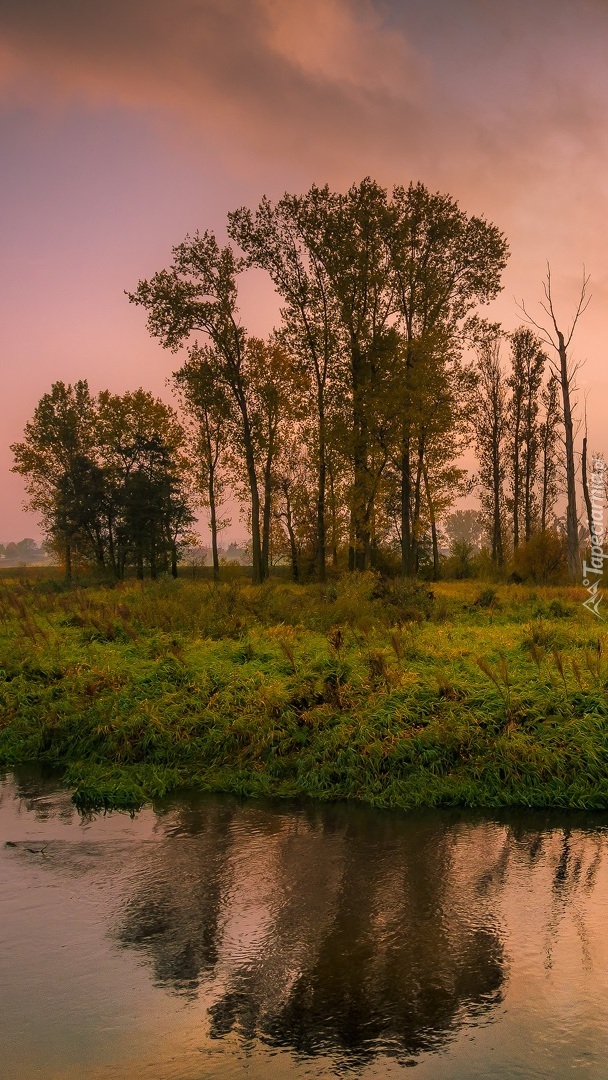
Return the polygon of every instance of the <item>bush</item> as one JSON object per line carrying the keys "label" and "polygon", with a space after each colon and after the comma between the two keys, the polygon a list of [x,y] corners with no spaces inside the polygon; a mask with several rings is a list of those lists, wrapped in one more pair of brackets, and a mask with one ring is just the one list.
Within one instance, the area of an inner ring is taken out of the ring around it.
{"label": "bush", "polygon": [[513,571],[523,580],[531,580],[539,584],[559,584],[567,577],[567,553],[565,540],[560,534],[553,530],[546,530],[536,534],[528,541],[517,548],[513,557]]}
{"label": "bush", "polygon": [[453,541],[450,547],[450,557],[445,561],[444,568],[445,576],[459,580],[466,579],[473,577],[475,573],[475,550],[474,545],[463,539]]}
{"label": "bush", "polygon": [[497,598],[498,594],[496,589],[492,587],[485,587],[474,602],[473,606],[480,609],[489,609],[495,606],[497,602]]}
{"label": "bush", "polygon": [[390,605],[399,621],[406,622],[410,621],[419,622],[430,617],[433,609],[434,599],[434,594],[427,586],[413,579],[403,578],[388,579],[380,577],[372,592],[372,598],[381,600],[384,605]]}

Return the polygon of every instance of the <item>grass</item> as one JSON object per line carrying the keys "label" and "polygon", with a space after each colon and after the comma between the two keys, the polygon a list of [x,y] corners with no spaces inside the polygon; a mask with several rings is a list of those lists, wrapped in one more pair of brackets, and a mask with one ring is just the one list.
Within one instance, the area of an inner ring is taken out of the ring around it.
{"label": "grass", "polygon": [[361,800],[380,807],[467,805],[608,808],[608,643],[600,623],[582,608],[580,589],[507,587],[488,589],[478,582],[440,583],[429,588],[379,582],[372,574],[348,578],[324,587],[271,582],[258,589],[237,580],[223,585],[183,581],[65,589],[50,575],[0,579],[0,765],[6,767],[34,761],[62,768],[80,807],[134,807],[184,785],[242,794]]}

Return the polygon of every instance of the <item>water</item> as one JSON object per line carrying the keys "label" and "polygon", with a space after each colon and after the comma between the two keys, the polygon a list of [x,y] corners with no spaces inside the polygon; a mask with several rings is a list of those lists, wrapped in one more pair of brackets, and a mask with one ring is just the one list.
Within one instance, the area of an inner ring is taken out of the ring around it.
{"label": "water", "polygon": [[172,801],[134,817],[118,813],[82,821],[56,781],[21,772],[0,782],[0,1075],[6,1080],[207,1080],[360,1077],[367,1080],[415,1075],[423,1080],[606,1077],[608,1073],[608,835],[604,816],[514,813],[488,815],[457,813],[388,814],[357,807],[248,802],[225,797],[193,797]]}

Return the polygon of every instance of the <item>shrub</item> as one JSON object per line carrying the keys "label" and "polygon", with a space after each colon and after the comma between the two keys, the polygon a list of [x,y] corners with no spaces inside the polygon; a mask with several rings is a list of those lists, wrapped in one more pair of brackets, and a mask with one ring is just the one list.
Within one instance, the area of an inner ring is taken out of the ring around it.
{"label": "shrub", "polygon": [[488,609],[496,605],[498,593],[496,589],[490,586],[483,589],[474,602],[474,607],[481,609]]}
{"label": "shrub", "polygon": [[567,554],[565,540],[560,534],[553,530],[546,530],[536,534],[528,541],[517,548],[513,557],[513,570],[523,580],[531,580],[540,584],[557,584],[565,579],[567,572]]}
{"label": "shrub", "polygon": [[372,598],[378,600],[394,609],[397,619],[402,622],[421,622],[430,617],[433,610],[434,600],[434,594],[426,585],[412,579],[402,578],[391,579],[379,578],[372,592]]}

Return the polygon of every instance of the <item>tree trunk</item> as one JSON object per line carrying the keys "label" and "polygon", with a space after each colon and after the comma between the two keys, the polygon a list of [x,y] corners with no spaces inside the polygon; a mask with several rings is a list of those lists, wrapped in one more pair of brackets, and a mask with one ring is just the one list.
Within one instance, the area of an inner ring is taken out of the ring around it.
{"label": "tree trunk", "polygon": [[530,540],[532,533],[532,470],[530,462],[530,444],[526,451],[526,468],[524,480],[524,518],[525,538],[526,542]]}
{"label": "tree trunk", "polygon": [[264,578],[268,577],[269,567],[270,535],[271,516],[272,482],[273,441],[271,436],[269,444],[264,471],[264,496],[262,512],[262,540],[261,553],[262,573]]}
{"label": "tree trunk", "polygon": [[433,562],[433,567],[432,580],[436,582],[439,578],[439,558],[438,541],[434,503],[431,495],[427,468],[423,464],[423,474],[425,493],[428,507],[431,527]]}
{"label": "tree trunk", "polygon": [[584,498],[587,514],[588,526],[590,538],[590,543],[595,532],[595,528],[593,518],[593,509],[589,489],[587,467],[587,436],[584,436],[582,446],[582,482]]}
{"label": "tree trunk", "polygon": [[[517,410],[515,420],[513,462],[513,546],[515,550],[519,545],[520,522],[519,517],[521,496],[520,489],[520,406],[519,399],[517,399]],[[513,393],[517,393],[517,389]]]}
{"label": "tree trunk", "polygon": [[111,567],[115,578],[119,579],[120,575],[116,557],[114,538],[113,521],[111,514],[108,517],[108,549]]}
{"label": "tree trunk", "polygon": [[171,575],[175,580],[178,576],[178,569],[177,548],[174,542],[171,547]]}
{"label": "tree trunk", "polygon": [[353,462],[354,470],[353,504],[354,544],[354,569],[362,571],[365,569],[366,548],[366,532],[363,517],[363,512],[367,474],[367,442],[362,421],[360,421],[359,429],[355,436],[355,446]]}
{"label": "tree trunk", "polygon": [[299,571],[297,545],[293,524],[293,518],[291,504],[288,491],[285,492],[286,508],[285,518],[290,546],[290,550],[292,569],[292,578],[296,583],[299,579]]}
{"label": "tree trunk", "polygon": [[575,580],[579,575],[580,567],[577,508],[576,503],[576,474],[574,452],[574,436],[570,397],[570,390],[566,347],[563,333],[558,330],[558,349],[560,361],[560,379],[562,395],[566,453],[567,509],[566,517],[567,529],[568,570],[571,579]]}
{"label": "tree trunk", "polygon": [[542,475],[541,498],[541,532],[546,531],[547,523],[548,498],[549,476],[549,421],[547,416],[543,438],[542,455]]}
{"label": "tree trunk", "polygon": [[123,543],[119,541],[118,546],[118,555],[117,559],[118,577],[119,580],[124,580],[126,553],[125,548]]}
{"label": "tree trunk", "polygon": [[331,540],[332,566],[337,569],[338,563],[337,532],[337,511],[334,484],[333,468],[330,461],[328,464],[328,471],[330,498],[330,508],[332,535]]}
{"label": "tree trunk", "polygon": [[259,495],[252,451],[248,456],[247,469],[250,489],[251,507],[252,553],[252,578],[254,584],[261,584],[264,579],[261,548],[260,525],[260,506]]}
{"label": "tree trunk", "polygon": [[214,581],[219,581],[219,566],[218,535],[215,494],[214,471],[213,466],[209,467],[209,479],[208,490],[210,510],[210,521],[212,548],[213,572],[213,577]]}
{"label": "tree trunk", "polygon": [[67,582],[72,582],[72,557],[71,546],[68,541],[65,545],[65,578]]}
{"label": "tree trunk", "polygon": [[325,517],[326,482],[326,446],[324,405],[321,394],[319,394],[318,406],[319,418],[319,451],[318,474],[317,517],[317,573],[319,582],[326,582],[326,540]]}
{"label": "tree trunk", "polygon": [[402,444],[401,467],[401,536],[402,558],[402,572],[404,576],[410,576],[412,572],[411,557],[412,542],[411,537],[411,486],[410,463],[410,443],[409,424],[404,429]]}
{"label": "tree trunk", "polygon": [[524,496],[524,526],[526,543],[531,539],[533,529],[532,512],[533,482],[537,474],[538,449],[535,440],[533,413],[533,399],[529,391],[526,406],[525,449]]}
{"label": "tree trunk", "polygon": [[499,460],[500,449],[496,442],[493,448],[493,526],[492,549],[492,557],[495,564],[498,568],[502,567],[504,559],[501,512],[500,458]]}
{"label": "tree trunk", "polygon": [[260,502],[253,445],[246,404],[243,396],[239,401],[243,423],[243,432],[247,475],[250,490],[251,508],[252,554],[252,579],[254,584],[261,584],[264,579],[264,570],[263,566],[260,525]]}
{"label": "tree trunk", "polygon": [[[358,347],[353,345],[351,352],[351,363],[353,394],[353,491],[352,502],[354,534],[353,557],[354,569],[361,571],[365,569],[367,535],[364,521],[367,483],[368,441],[365,411],[366,386],[363,377],[365,363]],[[351,560],[349,555],[349,570]]]}
{"label": "tree trunk", "polygon": [[348,562],[348,568],[349,572],[353,572],[355,568],[355,523],[354,512],[351,508],[349,520],[349,539]]}
{"label": "tree trunk", "polygon": [[418,448],[416,472],[416,479],[414,487],[414,510],[412,524],[411,555],[410,560],[411,570],[415,575],[418,571],[419,565],[419,540],[418,536],[419,530],[421,507],[421,491],[423,471],[425,436],[421,431],[418,442]]}

